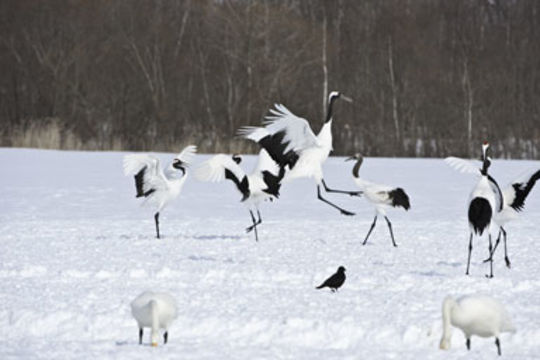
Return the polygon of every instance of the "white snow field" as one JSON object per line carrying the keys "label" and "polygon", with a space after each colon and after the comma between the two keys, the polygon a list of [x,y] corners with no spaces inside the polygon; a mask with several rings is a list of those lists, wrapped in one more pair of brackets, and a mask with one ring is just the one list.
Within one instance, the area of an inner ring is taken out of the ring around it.
{"label": "white snow field", "polygon": [[[311,180],[297,180],[283,186],[279,201],[263,204],[259,243],[243,229],[251,224],[249,215],[232,183],[200,183],[191,176],[178,199],[160,214],[162,240],[156,240],[152,210],[139,206],[132,177],[122,176],[122,152],[68,152],[2,148],[0,152],[0,280],[0,359],[259,359],[497,359],[494,339],[473,337],[471,352],[466,351],[464,335],[455,328],[450,351],[438,350],[442,331],[441,308],[444,296],[477,293],[492,295],[505,304],[512,317],[518,333],[501,335],[502,359],[540,358],[540,184],[531,192],[521,218],[507,225],[511,270],[504,266],[502,246],[497,253],[493,279],[486,279],[487,239],[475,240],[470,275],[465,275],[468,241],[467,200],[476,179],[454,171],[440,159],[365,159],[360,175],[370,180],[403,187],[410,196],[412,210],[389,210],[398,246],[393,249],[384,219],[380,219],[366,246],[360,245],[373,219],[373,211],[363,199],[337,194],[324,194],[329,199],[358,214],[347,218],[316,199],[316,188]],[[149,329],[145,331],[143,346],[138,345],[138,328],[130,313],[129,302],[144,290],[163,291],[176,296],[179,315],[169,331],[169,344],[149,347]],[[353,190],[352,162],[343,162],[344,158],[330,158],[325,166],[326,180],[330,187]],[[503,186],[526,170],[540,169],[540,162],[494,160],[490,170]],[[347,281],[338,293],[313,289],[342,265],[347,268]],[[250,171],[255,157],[246,157],[241,166]],[[163,163],[171,160],[174,154],[157,154]],[[195,158],[195,165],[209,157],[201,154]]]}

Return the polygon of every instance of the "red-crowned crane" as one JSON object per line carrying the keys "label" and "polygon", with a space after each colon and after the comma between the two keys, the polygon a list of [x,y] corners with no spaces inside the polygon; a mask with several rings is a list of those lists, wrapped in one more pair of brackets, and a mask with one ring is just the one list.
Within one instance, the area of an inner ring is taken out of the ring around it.
{"label": "red-crowned crane", "polygon": [[156,210],[154,217],[157,237],[160,238],[159,223],[159,216],[164,207],[173,200],[178,197],[188,176],[187,171],[187,167],[190,163],[196,152],[196,146],[190,145],[182,150],[165,169],[161,168],[159,159],[154,156],[147,154],[132,154],[124,156],[124,175],[129,176],[134,175],[136,190],[136,198],[142,197],[146,199],[142,204],[153,206]]}
{"label": "red-crowned crane", "polygon": [[386,214],[386,209],[393,207],[401,207],[407,210],[410,208],[409,198],[405,191],[399,187],[392,187],[385,185],[378,184],[362,179],[359,174],[359,169],[363,162],[363,158],[361,154],[357,154],[352,157],[346,159],[346,161],[351,160],[357,160],[352,171],[355,183],[362,192],[364,198],[375,208],[375,216],[370,228],[362,244],[366,245],[368,239],[376,224],[377,219],[379,215],[383,216],[387,223],[394,248],[398,246],[395,242],[391,223]]}
{"label": "red-crowned crane", "polygon": [[325,121],[319,133],[315,135],[307,121],[295,115],[283,105],[275,103],[275,109],[270,110],[271,115],[266,116],[265,127],[243,127],[239,129],[238,135],[256,142],[266,150],[279,167],[288,170],[283,181],[306,177],[314,179],[317,185],[317,195],[318,199],[335,208],[345,215],[353,215],[355,214],[342,208],[322,197],[321,192],[321,184],[327,192],[342,193],[354,196],[360,195],[360,192],[329,189],[324,180],[322,165],[326,160],[332,150],[332,133],[333,105],[338,98],[352,103],[352,100],[339,92],[334,91],[330,93],[328,101],[328,108]]}
{"label": "red-crowned crane", "polygon": [[[284,169],[279,167],[269,156],[266,150],[262,149],[259,154],[256,167],[249,176],[239,165],[241,161],[241,157],[237,155],[231,155],[219,154],[202,163],[195,171],[195,177],[202,181],[221,181],[225,179],[231,180],[236,186],[238,190],[242,195],[241,201],[245,203],[249,210],[253,224],[245,229],[248,233],[254,230],[256,242],[258,238],[257,226],[263,223],[259,209],[259,205],[262,201],[267,200],[273,201],[279,197],[280,183],[284,174]],[[257,211],[258,219],[255,218],[254,211]]]}

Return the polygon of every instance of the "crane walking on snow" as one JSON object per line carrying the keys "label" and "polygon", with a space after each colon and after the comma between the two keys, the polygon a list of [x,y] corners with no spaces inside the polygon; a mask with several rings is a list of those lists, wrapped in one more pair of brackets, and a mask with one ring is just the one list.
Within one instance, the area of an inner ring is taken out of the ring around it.
{"label": "crane walking on snow", "polygon": [[265,127],[243,127],[239,129],[238,135],[256,142],[262,147],[281,168],[288,168],[284,181],[305,177],[310,177],[314,179],[317,185],[317,195],[318,199],[335,208],[345,215],[353,215],[355,214],[342,208],[322,197],[321,192],[321,184],[327,192],[341,193],[353,196],[359,196],[362,192],[330,189],[325,182],[322,169],[322,165],[326,160],[332,150],[332,134],[331,130],[333,109],[334,102],[339,98],[349,102],[353,100],[335,91],[329,94],[327,115],[323,126],[318,135],[315,135],[307,121],[295,115],[283,105],[275,103],[275,109],[270,110],[271,115],[266,116]]}
{"label": "crane walking on snow", "polygon": [[375,216],[370,228],[364,240],[363,245],[366,245],[368,239],[376,224],[378,215],[384,216],[388,226],[394,248],[398,246],[395,242],[391,223],[386,214],[386,209],[390,207],[402,207],[407,211],[410,207],[409,197],[402,188],[395,188],[370,182],[360,178],[359,173],[360,166],[362,165],[363,159],[362,154],[357,154],[354,156],[346,159],[346,161],[353,160],[357,160],[352,171],[355,183],[362,191],[365,199],[373,205],[375,209]]}

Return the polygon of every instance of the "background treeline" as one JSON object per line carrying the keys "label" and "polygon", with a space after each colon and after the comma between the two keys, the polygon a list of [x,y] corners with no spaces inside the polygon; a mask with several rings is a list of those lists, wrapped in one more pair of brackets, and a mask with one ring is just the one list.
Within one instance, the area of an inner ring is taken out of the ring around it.
{"label": "background treeline", "polygon": [[251,143],[233,137],[238,126],[260,123],[273,103],[282,102],[295,113],[309,119],[316,132],[322,123],[327,93],[336,89],[355,99],[354,104],[338,103],[334,120],[335,154],[360,152],[372,156],[412,156],[479,155],[478,143],[486,138],[494,145],[496,157],[540,158],[540,0],[202,0],[2,0],[0,4],[0,146],[33,146],[49,148],[176,151],[188,141],[199,145],[201,152],[253,151]]}

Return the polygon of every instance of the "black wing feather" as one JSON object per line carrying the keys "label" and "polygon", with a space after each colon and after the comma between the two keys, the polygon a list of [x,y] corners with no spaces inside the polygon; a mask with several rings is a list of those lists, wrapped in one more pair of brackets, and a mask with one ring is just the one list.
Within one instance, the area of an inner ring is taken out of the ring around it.
{"label": "black wing feather", "polygon": [[272,135],[268,135],[259,140],[260,146],[265,149],[273,160],[277,163],[280,168],[284,168],[287,164],[289,166],[289,170],[293,168],[298,160],[299,156],[297,153],[292,150],[285,152],[289,142],[283,142],[286,132],[284,131],[280,131]]}
{"label": "black wing feather", "polygon": [[537,180],[540,179],[540,170],[533,174],[529,180],[526,184],[522,183],[516,183],[512,184],[513,189],[514,187],[515,196],[514,200],[510,206],[517,211],[522,211],[524,207],[525,200],[528,195],[534,186]]}
{"label": "black wing feather", "polygon": [[148,196],[156,190],[154,189],[149,189],[149,190],[145,192],[144,189],[144,177],[146,173],[147,167],[148,166],[144,166],[134,177],[135,179],[136,193],[137,191],[136,197],[146,197]]}
{"label": "black wing feather", "polygon": [[247,176],[244,176],[241,180],[237,178],[234,174],[234,173],[227,169],[225,169],[225,178],[230,180],[234,182],[240,192],[242,193],[243,197],[240,201],[245,201],[249,196],[250,195],[249,184]]}
{"label": "black wing feather", "polygon": [[279,174],[275,175],[268,171],[264,171],[262,172],[263,178],[263,180],[267,186],[267,188],[263,190],[265,192],[271,195],[274,195],[277,199],[279,196],[279,192],[281,185],[281,180],[282,180],[285,173],[285,169],[284,168],[280,168]]}
{"label": "black wing feather", "polygon": [[402,188],[397,188],[389,192],[389,196],[392,201],[392,206],[394,207],[398,207],[400,206],[408,210],[410,207],[409,197],[408,196]]}

